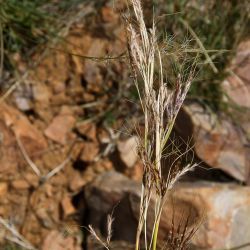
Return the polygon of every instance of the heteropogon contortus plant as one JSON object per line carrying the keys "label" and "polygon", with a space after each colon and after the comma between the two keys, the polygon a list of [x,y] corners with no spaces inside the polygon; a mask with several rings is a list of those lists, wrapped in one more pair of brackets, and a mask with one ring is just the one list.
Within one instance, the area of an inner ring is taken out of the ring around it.
{"label": "heteropogon contortus plant", "polygon": [[[145,128],[140,140],[138,147],[139,154],[144,166],[144,172],[142,184],[142,189],[139,221],[136,238],[136,250],[140,250],[140,243],[143,230],[145,234],[145,248],[149,250],[155,250],[157,246],[157,236],[163,207],[168,193],[179,179],[185,174],[196,167],[196,164],[189,164],[183,168],[179,168],[178,159],[174,160],[166,177],[163,173],[163,160],[165,156],[165,149],[170,140],[170,135],[172,130],[178,113],[184,101],[192,81],[195,69],[194,63],[182,74],[177,74],[171,87],[166,81],[166,75],[164,63],[166,59],[170,44],[162,42],[160,44],[157,34],[155,22],[154,21],[150,29],[147,28],[144,19],[143,12],[140,0],[131,0],[133,13],[133,18],[127,18],[128,44],[129,55],[133,72],[135,76],[135,81],[144,115]],[[153,195],[155,204],[155,216],[151,237],[148,241],[147,226],[148,209]],[[139,77],[143,82],[143,86],[139,86]],[[183,247],[174,249],[185,249]]]}

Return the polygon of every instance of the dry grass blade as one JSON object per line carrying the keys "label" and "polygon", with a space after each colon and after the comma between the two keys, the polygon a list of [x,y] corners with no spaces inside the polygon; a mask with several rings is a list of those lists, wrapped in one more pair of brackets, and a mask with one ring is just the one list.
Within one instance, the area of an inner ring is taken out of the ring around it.
{"label": "dry grass blade", "polygon": [[18,136],[16,136],[17,143],[24,158],[27,162],[28,164],[32,169],[37,176],[41,177],[41,172],[33,161],[31,160],[24,147],[23,144]]}
{"label": "dry grass blade", "polygon": [[0,218],[0,224],[6,228],[11,234],[11,236],[6,236],[6,239],[26,249],[31,250],[36,250],[36,248],[30,243],[21,235],[20,234],[16,229],[16,228],[1,217]]}
{"label": "dry grass blade", "polygon": [[75,144],[75,142],[73,143],[72,144],[70,148],[68,157],[60,164],[57,166],[55,168],[45,175],[42,175],[41,172],[34,162],[31,159],[25,149],[23,144],[18,136],[16,136],[16,139],[21,152],[24,158],[28,164],[32,169],[36,175],[40,178],[41,183],[43,183],[47,181],[62,170],[70,161],[71,159],[71,152]]}
{"label": "dry grass blade", "polygon": [[93,237],[95,239],[104,247],[108,250],[110,250],[109,247],[106,242],[103,241],[97,234],[91,225],[89,225],[88,228],[88,230]]}
{"label": "dry grass blade", "polygon": [[89,227],[87,228],[90,233],[93,237],[93,238],[97,240],[100,244],[101,245],[108,250],[110,250],[110,246],[112,235],[112,226],[114,219],[112,216],[112,214],[109,214],[107,218],[107,236],[106,241],[102,240],[102,238],[98,236],[98,235],[91,225],[87,226]]}

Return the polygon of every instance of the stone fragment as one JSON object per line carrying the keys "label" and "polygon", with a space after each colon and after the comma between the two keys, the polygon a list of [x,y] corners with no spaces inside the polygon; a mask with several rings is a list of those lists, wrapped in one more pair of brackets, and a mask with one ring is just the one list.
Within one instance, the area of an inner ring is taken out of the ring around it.
{"label": "stone fragment", "polygon": [[[190,202],[199,214],[204,217],[204,218],[199,228],[192,241],[197,247],[208,249],[229,249],[237,247],[244,244],[249,243],[250,235],[250,222],[248,219],[250,215],[250,187],[244,187],[231,184],[224,184],[200,182],[194,185],[192,184],[188,184],[177,187],[175,191],[175,198],[185,202]],[[249,246],[245,249],[250,250]]]}
{"label": "stone fragment", "polygon": [[86,180],[79,174],[81,173],[76,172],[75,171],[73,176],[71,176],[69,183],[69,187],[72,192],[76,192],[80,190],[86,183]]}
{"label": "stone fragment", "polygon": [[[0,110],[1,116],[0,121],[2,121],[5,125],[8,128],[14,132],[15,136],[19,138],[28,154],[31,156],[46,149],[47,147],[47,143],[45,139],[40,131],[36,129],[36,127],[30,123],[28,119],[20,112],[14,108],[4,103],[3,102],[0,106]],[[7,140],[9,139],[5,137],[3,140]]]}
{"label": "stone fragment", "polygon": [[29,184],[26,180],[22,179],[20,179],[12,181],[11,185],[13,185],[11,186],[17,190],[20,190],[27,189],[31,186]]}
{"label": "stone fragment", "polygon": [[194,146],[195,152],[199,158],[211,167],[218,168],[224,171],[233,177],[241,181],[245,181],[247,176],[246,155],[245,140],[244,136],[235,125],[234,125],[227,119],[223,117],[218,117],[213,113],[207,111],[200,105],[194,103],[184,106],[176,121],[176,130],[187,142],[192,138]]}
{"label": "stone fragment", "polygon": [[3,182],[0,182],[0,197],[5,197],[7,195],[8,187],[7,183]]}
{"label": "stone fragment", "polygon": [[[192,240],[192,244],[199,249],[217,249],[232,248],[249,242],[250,234],[250,225],[249,221],[250,211],[250,188],[231,184],[224,184],[204,182],[198,182],[196,183],[182,183],[178,184],[168,197],[163,209],[159,232],[159,241],[163,241],[171,230],[177,230],[178,225],[184,225],[188,217],[187,230],[198,229]],[[89,216],[89,223],[98,229],[105,228],[106,218],[108,214],[114,211],[113,236],[113,240],[125,240],[134,243],[136,229],[140,205],[140,183],[133,181],[118,173],[114,172],[107,172],[100,176],[85,189],[85,198],[90,211]],[[154,217],[154,211],[151,206],[148,211],[148,225],[152,228]],[[173,229],[172,223],[174,219],[175,226]]]}
{"label": "stone fragment", "polygon": [[66,196],[65,196],[61,202],[61,205],[63,213],[63,217],[65,218],[75,213],[76,211],[76,210],[71,201],[70,197]]}
{"label": "stone fragment", "polygon": [[84,143],[82,152],[81,153],[80,159],[83,161],[88,163],[89,162],[93,162],[99,151],[99,147],[97,143],[89,142],[85,142],[87,143]]}
{"label": "stone fragment", "polygon": [[109,6],[104,6],[101,10],[102,18],[104,22],[111,23],[116,23],[118,21],[119,17],[119,15],[118,14],[114,12],[114,8],[108,7]]}
{"label": "stone fragment", "polygon": [[92,141],[96,141],[96,133],[97,133],[96,129],[96,125],[92,123],[83,123],[78,126],[77,125],[77,130],[81,135],[86,137],[88,139]]}
{"label": "stone fragment", "polygon": [[81,250],[80,244],[79,244],[73,236],[65,236],[59,232],[54,230],[55,231],[52,231],[48,234],[43,243],[41,249],[44,250]]}
{"label": "stone fragment", "polygon": [[55,117],[52,121],[50,125],[46,128],[45,132],[44,132],[47,137],[54,141],[63,145],[65,145],[67,142],[69,134],[73,128],[75,124],[76,120],[74,116],[68,112],[61,110],[60,114]]}
{"label": "stone fragment", "polygon": [[137,148],[138,138],[135,136],[134,136],[124,141],[119,141],[117,145],[118,150],[122,161],[126,166],[126,167],[131,168],[134,166],[138,158],[137,152]]}

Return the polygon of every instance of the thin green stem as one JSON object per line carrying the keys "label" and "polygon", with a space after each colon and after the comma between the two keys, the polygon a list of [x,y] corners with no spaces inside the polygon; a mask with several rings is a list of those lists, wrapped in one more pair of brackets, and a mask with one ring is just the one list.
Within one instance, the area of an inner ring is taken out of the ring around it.
{"label": "thin green stem", "polygon": [[153,236],[152,250],[156,250],[157,248],[157,244],[158,234],[160,222],[161,215],[162,211],[163,201],[163,200],[160,201],[160,205],[158,213],[156,218],[156,222],[154,227]]}

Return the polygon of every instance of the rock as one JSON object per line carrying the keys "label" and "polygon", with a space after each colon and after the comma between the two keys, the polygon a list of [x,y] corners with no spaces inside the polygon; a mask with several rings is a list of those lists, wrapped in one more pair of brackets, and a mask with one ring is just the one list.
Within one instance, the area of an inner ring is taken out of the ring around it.
{"label": "rock", "polygon": [[92,141],[96,141],[96,133],[97,133],[96,129],[96,125],[93,123],[82,123],[77,126],[77,130],[80,134],[81,135]]}
{"label": "rock", "polygon": [[249,71],[250,63],[250,40],[247,40],[239,44],[235,57],[231,63],[230,70],[232,72],[233,72],[223,83],[223,88],[227,96],[238,105],[242,107],[250,108],[250,75]]}
{"label": "rock", "polygon": [[54,230],[55,231],[52,231],[48,234],[43,243],[41,249],[44,250],[81,250],[80,244],[76,242],[76,240],[73,236],[69,236],[65,237],[64,235],[59,232]]}
{"label": "rock", "polygon": [[99,147],[97,143],[89,142],[85,142],[87,143],[84,143],[80,158],[83,162],[90,163],[88,162],[93,162],[99,151]]}
{"label": "rock", "polygon": [[69,187],[72,192],[77,192],[86,184],[86,180],[79,174],[81,173],[75,172],[74,173],[73,177],[72,175],[69,181]]}
{"label": "rock", "polygon": [[250,77],[249,66],[250,60],[249,62],[250,50],[250,39],[248,38],[247,40],[243,41],[239,44],[237,52],[235,58],[236,58],[233,64],[233,66],[237,68],[237,73],[240,77],[249,82],[250,82]]}
{"label": "rock", "polygon": [[[163,210],[159,233],[159,241],[163,241],[172,229],[172,222],[174,217],[175,226],[173,230],[177,230],[179,224],[184,225],[188,216],[188,230],[199,228],[192,240],[192,244],[200,249],[215,249],[232,248],[247,243],[250,237],[250,224],[248,219],[250,215],[250,188],[235,185],[204,182],[199,182],[195,183],[182,183],[177,186],[167,199]],[[90,211],[88,224],[92,224],[94,228],[102,230],[105,226],[105,219],[107,215],[113,211],[114,222],[113,225],[113,240],[123,240],[134,243],[140,204],[140,183],[131,180],[122,175],[115,172],[107,172],[98,178],[85,189],[85,198]],[[151,206],[148,212],[148,225],[153,225],[154,212]],[[105,230],[101,231],[105,236]]]}
{"label": "rock", "polygon": [[63,217],[65,218],[75,213],[76,211],[76,210],[71,201],[70,197],[66,196],[65,196],[61,202],[61,205],[63,213]]}
{"label": "rock", "polygon": [[236,124],[242,128],[246,135],[249,141],[250,137],[250,75],[249,71],[250,65],[250,39],[249,39],[239,44],[234,60],[231,62],[230,71],[230,75],[222,84],[223,90],[225,93],[225,99],[229,99],[229,103],[231,101],[235,104],[241,109],[232,111],[234,115],[234,120]]}
{"label": "rock", "polygon": [[52,140],[63,145],[64,145],[67,143],[69,134],[73,128],[75,124],[76,120],[74,116],[68,111],[66,112],[62,109],[59,115],[58,115],[53,119],[51,123],[44,132],[47,137]]}
{"label": "rock", "polygon": [[33,98],[32,87],[31,88],[30,84],[24,84],[24,83],[21,85],[19,85],[13,95],[17,108],[22,111],[27,111],[31,110],[33,106],[32,103]]}
{"label": "rock", "polygon": [[228,98],[236,104],[242,107],[250,108],[250,84],[247,85],[245,81],[243,79],[236,75],[230,75],[225,81],[224,79],[222,86]]}
{"label": "rock", "polygon": [[25,179],[29,184],[31,186],[36,188],[37,186],[38,188],[39,182],[39,177],[33,173],[26,173],[25,175]]}
{"label": "rock", "polygon": [[[91,224],[94,228],[99,229],[106,228],[106,221],[107,215],[112,213],[114,208],[114,215],[115,220],[113,224],[113,240],[124,240],[129,242],[134,243],[134,240],[136,232],[137,222],[132,212],[130,205],[129,198],[129,194],[137,193],[138,197],[140,194],[140,184],[135,182],[120,174],[116,172],[111,171],[103,174],[97,177],[95,181],[85,188],[85,199],[90,212],[88,218],[89,219],[88,224]],[[104,230],[103,234],[107,233]]]}
{"label": "rock", "polygon": [[122,161],[126,166],[126,167],[131,168],[134,166],[138,158],[137,152],[137,148],[138,138],[135,136],[132,137],[124,141],[120,141],[117,143],[117,147]]}
{"label": "rock", "polygon": [[247,172],[245,140],[244,136],[236,126],[232,124],[229,120],[223,117],[218,118],[212,113],[207,111],[200,105],[193,103],[194,104],[187,105],[182,109],[176,121],[176,130],[187,142],[192,136],[195,152],[200,159],[210,166],[215,168],[219,168],[238,180],[242,181],[246,181]]}
{"label": "rock", "polygon": [[20,179],[12,181],[12,184],[11,182],[12,187],[16,189],[16,190],[20,190],[27,189],[31,186],[29,184],[26,180]]}
{"label": "rock", "polygon": [[[203,222],[199,228],[192,241],[198,247],[208,249],[230,249],[244,244],[249,243],[250,233],[250,223],[248,219],[250,215],[250,188],[234,185],[226,184],[204,183],[199,183],[195,184],[188,184],[176,188],[175,193],[175,198],[182,201],[191,203],[201,216],[203,213],[204,218]],[[250,247],[246,247],[246,249],[250,249]]]}
{"label": "rock", "polygon": [[17,96],[15,99],[17,107],[19,108],[19,110],[23,111],[27,111],[31,110],[31,107],[30,102],[27,98],[19,97]]}
{"label": "rock", "polygon": [[8,189],[8,187],[7,183],[3,182],[0,182],[0,197],[5,197],[7,193]]}
{"label": "rock", "polygon": [[52,94],[51,94],[50,90],[46,84],[43,84],[39,82],[39,83],[34,84],[32,89],[33,91],[33,97],[35,101],[40,103],[44,106],[49,104],[50,98],[52,98]]}
{"label": "rock", "polygon": [[[10,129],[14,132],[15,136],[19,138],[28,154],[31,156],[46,149],[47,147],[47,143],[41,132],[36,129],[29,121],[24,115],[14,108],[4,103],[3,102],[0,106],[0,110],[1,116],[0,120],[1,122],[2,120],[6,127]],[[4,138],[5,141],[8,138]]]}
{"label": "rock", "polygon": [[114,8],[108,7],[109,6],[105,6],[101,9],[101,13],[103,21],[107,23],[117,23],[118,19],[119,21],[119,14],[114,12]]}
{"label": "rock", "polygon": [[16,173],[18,163],[16,159],[18,159],[18,153],[15,147],[16,144],[15,137],[12,132],[5,124],[0,117],[0,173],[4,173],[4,175],[6,175],[12,173]]}

